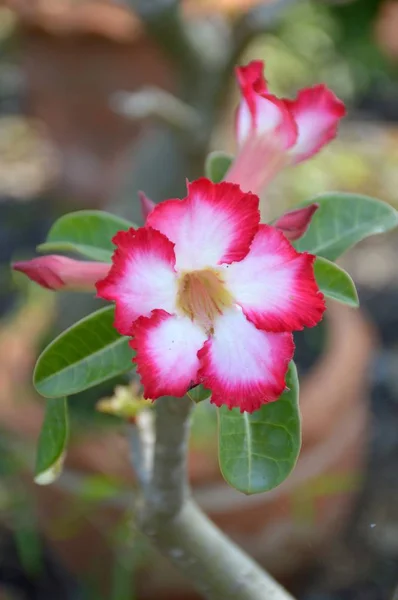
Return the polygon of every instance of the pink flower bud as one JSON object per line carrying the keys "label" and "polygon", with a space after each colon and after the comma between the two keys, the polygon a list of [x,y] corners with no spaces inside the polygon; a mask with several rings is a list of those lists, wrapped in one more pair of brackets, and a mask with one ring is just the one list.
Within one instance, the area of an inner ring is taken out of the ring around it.
{"label": "pink flower bud", "polygon": [[144,223],[146,222],[147,218],[151,212],[152,212],[156,205],[151,199],[147,197],[145,193],[139,190],[138,194],[141,205],[141,209],[144,221]]}
{"label": "pink flower bud", "polygon": [[291,241],[297,240],[304,235],[311,221],[314,214],[319,207],[319,204],[314,203],[306,207],[293,210],[286,213],[277,219],[273,224],[273,226],[283,232],[285,236]]}
{"label": "pink flower bud", "polygon": [[95,283],[107,275],[111,265],[106,263],[79,261],[62,256],[54,255],[50,255],[37,258],[27,261],[16,262],[11,266],[14,270],[22,272],[42,287],[55,291],[61,290],[86,291],[95,291]]}

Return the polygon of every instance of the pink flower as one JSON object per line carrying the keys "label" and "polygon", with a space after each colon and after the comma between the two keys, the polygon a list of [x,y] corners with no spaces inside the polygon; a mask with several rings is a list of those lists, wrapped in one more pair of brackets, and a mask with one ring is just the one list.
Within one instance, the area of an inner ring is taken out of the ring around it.
{"label": "pink flower", "polygon": [[336,136],[339,120],[346,114],[344,104],[323,84],[301,90],[295,100],[280,99],[270,94],[263,73],[264,65],[262,61],[253,61],[246,66],[237,68],[237,78],[240,86],[242,97],[236,116],[236,136],[240,148],[239,153],[227,175],[227,180],[239,184],[243,189],[258,193],[287,164],[296,164],[311,157]]}
{"label": "pink flower", "polygon": [[260,225],[259,200],[254,194],[243,193],[237,185],[227,183],[213,184],[205,178],[189,184],[187,197],[182,200],[169,200],[157,205],[148,217],[145,227],[118,233],[113,240],[117,248],[113,256],[113,264],[108,276],[97,284],[98,296],[116,303],[115,326],[121,334],[134,336],[130,344],[136,351],[135,361],[143,383],[145,397],[154,399],[163,395],[183,396],[189,388],[200,383],[212,391],[212,402],[218,406],[239,407],[241,411],[253,412],[264,403],[276,400],[285,389],[285,375],[294,351],[292,331],[313,326],[319,322],[325,309],[323,295],[319,292],[313,273],[314,256],[296,251],[282,233],[269,225]]}
{"label": "pink flower", "polygon": [[21,272],[28,276],[29,278],[43,287],[55,291],[65,291],[69,290],[78,291],[91,291],[95,290],[95,283],[107,275],[111,265],[104,263],[81,261],[74,260],[63,256],[53,255],[49,255],[26,261],[17,262],[12,265],[13,269]]}

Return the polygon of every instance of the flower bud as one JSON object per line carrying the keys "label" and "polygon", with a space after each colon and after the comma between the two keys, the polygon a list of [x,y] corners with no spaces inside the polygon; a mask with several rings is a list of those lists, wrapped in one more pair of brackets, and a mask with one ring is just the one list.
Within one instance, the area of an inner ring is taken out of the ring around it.
{"label": "flower bud", "polygon": [[152,212],[156,205],[151,199],[147,197],[145,193],[139,190],[138,194],[141,206],[141,209],[143,217],[144,223],[146,222],[147,218],[151,212]]}
{"label": "flower bud", "polygon": [[275,228],[280,230],[290,241],[296,240],[303,236],[307,230],[314,214],[319,207],[319,204],[314,203],[306,207],[293,210],[286,213],[277,219],[273,224]]}
{"label": "flower bud", "polygon": [[104,263],[74,260],[63,256],[55,255],[50,255],[32,259],[28,261],[22,261],[14,263],[11,267],[15,270],[23,273],[33,281],[45,288],[55,291],[63,290],[84,291],[91,291],[95,292],[95,282],[107,276],[111,265]]}

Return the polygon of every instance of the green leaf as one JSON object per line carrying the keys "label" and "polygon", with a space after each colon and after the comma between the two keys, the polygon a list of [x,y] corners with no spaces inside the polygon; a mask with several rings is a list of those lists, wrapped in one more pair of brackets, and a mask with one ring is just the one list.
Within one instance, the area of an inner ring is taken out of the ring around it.
{"label": "green leaf", "polygon": [[79,321],[56,338],[43,352],[38,359],[34,373],[34,384],[39,393],[46,397],[55,397],[74,394],[112,378],[133,368],[131,361],[133,353],[128,344],[128,338],[121,336],[113,326],[114,314],[114,308],[110,306],[99,310]]}
{"label": "green leaf", "polygon": [[317,257],[314,267],[314,272],[318,286],[325,296],[353,307],[359,307],[359,302],[358,297],[354,282],[348,273],[340,267],[333,263],[323,258]]}
{"label": "green leaf", "polygon": [[221,182],[224,178],[233,160],[233,156],[220,151],[214,151],[209,154],[206,159],[205,166],[205,176],[209,179],[214,183]]}
{"label": "green leaf", "polygon": [[111,239],[119,230],[127,230],[135,225],[126,220],[106,212],[93,210],[83,210],[65,215],[58,219],[49,231],[46,242],[38,246],[38,252],[73,252],[98,261],[110,262],[114,248]]}
{"label": "green leaf", "polygon": [[309,227],[304,236],[294,243],[295,247],[300,251],[307,251],[334,261],[348,249],[366,237],[393,229],[398,225],[398,213],[393,207],[379,200],[367,196],[345,193],[327,193],[311,199],[306,204],[317,202],[319,206],[312,219]]}
{"label": "green leaf", "polygon": [[300,417],[298,404],[299,384],[295,365],[291,361],[286,380],[288,390],[275,402],[266,404],[252,414],[242,413],[237,408],[230,410],[225,406],[218,409],[219,421],[219,465],[224,478],[234,488],[246,494],[253,494],[269,491],[283,482],[291,472],[294,467],[299,454],[301,443]]}
{"label": "green leaf", "polygon": [[200,384],[193,388],[188,391],[187,394],[195,403],[198,403],[207,399],[211,396],[211,391],[207,389]]}
{"label": "green leaf", "polygon": [[35,482],[41,485],[45,485],[53,482],[61,473],[67,445],[69,432],[68,413],[67,398],[52,398],[46,402],[46,410],[44,420],[39,438],[36,459],[35,478]]}

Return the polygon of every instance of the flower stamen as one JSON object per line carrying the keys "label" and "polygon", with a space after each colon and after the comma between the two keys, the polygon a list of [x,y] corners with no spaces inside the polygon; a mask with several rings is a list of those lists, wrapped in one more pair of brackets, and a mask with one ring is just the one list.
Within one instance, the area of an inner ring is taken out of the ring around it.
{"label": "flower stamen", "polygon": [[226,287],[220,271],[216,269],[209,268],[201,270],[189,272],[181,275],[179,283],[179,288],[177,296],[177,306],[179,310],[193,321],[197,321],[208,333],[212,332],[215,319],[218,315],[222,314],[223,310],[233,305],[233,296]]}

